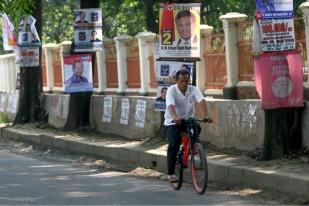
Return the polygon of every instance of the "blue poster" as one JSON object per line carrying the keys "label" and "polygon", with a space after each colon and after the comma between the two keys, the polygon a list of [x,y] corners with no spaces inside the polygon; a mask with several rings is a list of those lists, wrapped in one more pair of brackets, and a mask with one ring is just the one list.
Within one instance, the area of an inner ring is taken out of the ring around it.
{"label": "blue poster", "polygon": [[293,18],[293,0],[256,0],[256,9],[257,15],[256,13],[257,18],[266,18],[271,19],[278,18],[282,19],[287,18]]}

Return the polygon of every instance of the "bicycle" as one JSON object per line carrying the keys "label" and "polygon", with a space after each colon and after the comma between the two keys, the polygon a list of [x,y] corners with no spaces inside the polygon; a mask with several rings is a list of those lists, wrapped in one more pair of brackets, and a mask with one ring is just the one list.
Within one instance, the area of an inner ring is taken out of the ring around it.
{"label": "bicycle", "polygon": [[197,122],[212,122],[208,119],[204,119],[200,120],[198,119],[190,118],[186,120],[182,120],[182,124],[184,124],[186,128],[186,132],[182,134],[182,141],[177,157],[175,172],[176,178],[177,176],[177,181],[171,182],[172,189],[178,190],[181,188],[183,181],[183,169],[188,167],[189,154],[191,156],[191,162],[190,166],[193,183],[195,189],[198,194],[203,194],[207,188],[208,178],[208,169],[207,165],[206,154],[203,145],[197,141],[199,136],[198,132],[196,128]]}

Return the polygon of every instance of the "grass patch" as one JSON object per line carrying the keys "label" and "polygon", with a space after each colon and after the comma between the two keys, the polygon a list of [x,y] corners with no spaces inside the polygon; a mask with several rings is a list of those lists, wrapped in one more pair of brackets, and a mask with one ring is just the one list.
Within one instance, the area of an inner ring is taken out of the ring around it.
{"label": "grass patch", "polygon": [[7,115],[2,113],[0,113],[0,123],[9,123],[10,121]]}

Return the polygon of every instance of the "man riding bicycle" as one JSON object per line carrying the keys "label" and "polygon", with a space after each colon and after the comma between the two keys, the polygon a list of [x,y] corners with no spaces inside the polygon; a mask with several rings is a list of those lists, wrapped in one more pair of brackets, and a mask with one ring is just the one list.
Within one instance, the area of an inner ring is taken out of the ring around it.
{"label": "man riding bicycle", "polygon": [[167,154],[167,165],[168,169],[167,173],[170,181],[174,182],[178,180],[175,176],[175,166],[177,157],[177,153],[179,149],[181,142],[181,133],[186,129],[181,123],[181,119],[187,119],[194,116],[194,103],[198,102],[200,106],[205,119],[209,122],[210,120],[208,117],[206,102],[203,95],[199,89],[195,86],[189,85],[190,79],[190,72],[186,69],[182,69],[177,72],[175,77],[176,83],[168,88],[166,96],[166,108],[164,125],[166,126],[167,133],[167,137],[169,141],[168,149]]}

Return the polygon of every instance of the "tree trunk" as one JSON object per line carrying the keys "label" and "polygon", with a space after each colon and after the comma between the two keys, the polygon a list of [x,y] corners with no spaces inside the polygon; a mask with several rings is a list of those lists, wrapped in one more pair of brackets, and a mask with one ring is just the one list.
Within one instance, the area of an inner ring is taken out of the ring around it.
{"label": "tree trunk", "polygon": [[[82,129],[89,124],[90,107],[91,93],[92,92],[78,92],[76,93],[71,93],[70,96],[69,111],[66,123],[64,127],[64,130],[68,130],[69,131],[78,129]],[[81,0],[80,3],[80,7],[83,8],[99,8],[100,1],[98,0],[89,1],[87,0]],[[94,67],[96,62],[96,58],[95,53],[93,53],[92,58],[92,71],[94,71]],[[81,54],[79,53],[74,53],[74,41],[72,46],[71,53],[74,54]]]}
{"label": "tree trunk", "polygon": [[263,160],[270,160],[284,157],[290,154],[292,150],[299,149],[301,148],[301,119],[300,115],[301,110],[295,108],[283,109],[279,109],[265,110],[265,124],[264,143],[262,153],[260,159]]}
{"label": "tree trunk", "polygon": [[[14,124],[18,124],[30,122],[34,122],[43,119],[42,110],[40,106],[40,100],[39,96],[42,91],[41,64],[41,48],[40,46],[39,57],[39,67],[29,67],[31,68],[23,67],[20,68],[20,86],[19,105],[17,114],[15,118]],[[41,0],[36,0],[33,11],[33,16],[36,20],[36,26],[38,34],[42,41],[42,4]]]}

